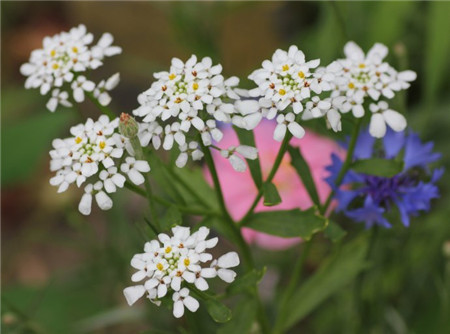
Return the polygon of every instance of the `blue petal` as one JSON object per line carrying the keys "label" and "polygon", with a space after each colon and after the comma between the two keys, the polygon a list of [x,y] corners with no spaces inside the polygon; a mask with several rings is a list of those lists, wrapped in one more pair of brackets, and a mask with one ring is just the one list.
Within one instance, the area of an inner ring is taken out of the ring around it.
{"label": "blue petal", "polygon": [[385,153],[385,157],[389,159],[395,158],[403,147],[405,143],[405,133],[403,132],[396,132],[389,128],[388,129],[383,139],[383,144]]}
{"label": "blue petal", "polygon": [[404,169],[407,170],[415,166],[420,167],[426,168],[427,164],[434,162],[440,159],[442,155],[439,153],[434,153],[432,152],[434,144],[433,142],[422,143],[420,139],[417,134],[411,133],[406,140],[404,162],[405,162]]}

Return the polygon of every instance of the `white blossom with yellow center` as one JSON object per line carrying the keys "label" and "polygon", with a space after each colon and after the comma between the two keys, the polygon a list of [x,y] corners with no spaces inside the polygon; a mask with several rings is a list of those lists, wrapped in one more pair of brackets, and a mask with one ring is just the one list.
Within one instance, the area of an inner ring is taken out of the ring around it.
{"label": "white blossom with yellow center", "polygon": [[[181,317],[184,312],[184,306],[178,302],[187,300],[189,304],[183,303],[190,311],[195,311],[199,306],[194,307],[196,303],[188,298],[190,283],[203,292],[210,287],[206,280],[218,276],[225,281],[231,283],[237,274],[230,269],[239,265],[239,258],[236,252],[230,252],[214,260],[211,254],[205,252],[217,245],[218,238],[207,239],[210,231],[205,227],[201,227],[198,231],[191,234],[188,227],[177,226],[172,229],[173,237],[166,234],[159,234],[158,239],[145,243],[144,253],[136,254],[131,261],[131,265],[138,271],[132,275],[132,281],[141,283],[124,289],[124,295],[129,305],[134,304],[137,300],[145,295],[155,304],[160,305],[160,300],[170,292],[175,303],[174,308],[174,317]],[[211,261],[211,265],[207,266],[204,264]]]}

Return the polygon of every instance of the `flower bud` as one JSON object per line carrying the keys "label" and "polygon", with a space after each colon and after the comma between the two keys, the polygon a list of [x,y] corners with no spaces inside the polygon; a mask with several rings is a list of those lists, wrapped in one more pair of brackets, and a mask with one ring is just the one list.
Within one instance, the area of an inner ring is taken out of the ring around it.
{"label": "flower bud", "polygon": [[127,138],[131,139],[136,137],[138,133],[139,129],[138,123],[137,123],[133,117],[126,113],[122,113],[120,116],[119,130],[122,135]]}

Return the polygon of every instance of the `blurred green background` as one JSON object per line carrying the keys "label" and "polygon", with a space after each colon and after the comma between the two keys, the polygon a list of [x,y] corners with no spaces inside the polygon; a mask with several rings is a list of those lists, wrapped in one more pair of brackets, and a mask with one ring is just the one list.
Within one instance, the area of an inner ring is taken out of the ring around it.
{"label": "blurred green background", "polygon": [[[86,219],[76,211],[80,194],[75,189],[59,195],[49,184],[48,153],[53,138],[65,135],[70,126],[81,120],[80,115],[69,109],[52,114],[45,109],[46,98],[41,97],[38,91],[25,91],[19,69],[33,49],[40,47],[42,38],[83,22],[98,39],[104,30],[114,34],[116,44],[123,47],[123,54],[110,59],[93,75],[96,82],[116,72],[121,72],[121,84],[113,93],[113,110],[129,112],[137,106],[136,95],[150,86],[153,72],[167,68],[173,56],[185,59],[194,53],[200,56],[208,55],[223,65],[225,75],[237,75],[244,78],[276,49],[295,44],[304,51],[308,59],[321,58],[323,65],[342,55],[342,48],[347,40],[354,40],[366,50],[376,42],[384,43],[391,49],[387,60],[398,69],[410,68],[418,73],[418,78],[407,93],[407,116],[410,126],[426,140],[434,140],[436,149],[443,153],[443,164],[449,171],[450,83],[450,2],[380,2],[99,2],[1,2],[1,58],[2,240],[2,333],[141,333],[183,332],[180,327],[186,325],[190,333],[216,332],[216,327],[202,310],[183,320],[173,320],[170,312],[142,303],[131,308],[125,305],[121,290],[129,284],[131,255],[141,250],[143,241],[138,222],[145,202],[124,191],[116,195],[113,209],[107,213],[96,210]],[[360,306],[353,298],[356,284],[347,284],[304,317],[293,333],[450,333],[450,225],[449,186],[450,176],[448,171],[441,180],[442,199],[434,202],[430,213],[414,219],[409,230],[401,227],[381,232],[371,254],[371,265],[361,292],[365,314],[362,320]],[[298,251],[294,249],[283,253],[255,250],[258,262],[269,267],[262,284],[268,311],[272,310],[271,300],[288,275]],[[326,241],[315,246],[307,264],[308,273],[312,273],[330,250]],[[86,101],[81,108],[84,117],[97,115],[94,106]],[[359,227],[346,223],[352,234],[368,234]],[[444,250],[447,241],[447,255]]]}

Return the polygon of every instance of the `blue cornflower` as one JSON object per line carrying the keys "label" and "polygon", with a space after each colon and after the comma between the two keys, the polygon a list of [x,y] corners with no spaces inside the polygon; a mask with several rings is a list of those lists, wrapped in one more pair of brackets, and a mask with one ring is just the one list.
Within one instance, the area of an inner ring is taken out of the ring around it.
{"label": "blue cornflower", "polygon": [[359,135],[352,160],[367,159],[375,157],[389,159],[402,159],[404,163],[404,168],[402,172],[392,177],[383,177],[359,173],[350,169],[344,177],[340,187],[336,188],[335,181],[343,163],[337,155],[332,154],[332,164],[326,168],[331,174],[326,180],[335,192],[335,197],[338,201],[337,211],[341,211],[348,217],[357,222],[363,222],[369,228],[376,224],[388,228],[392,226],[384,216],[395,207],[399,210],[403,226],[409,226],[411,216],[416,216],[422,211],[429,211],[431,199],[440,197],[436,183],[443,174],[443,168],[430,170],[429,164],[435,162],[441,158],[441,154],[433,151],[433,142],[422,143],[418,135],[412,132],[396,132],[388,130],[380,146],[377,145],[377,140],[370,135],[368,131],[364,131]]}

